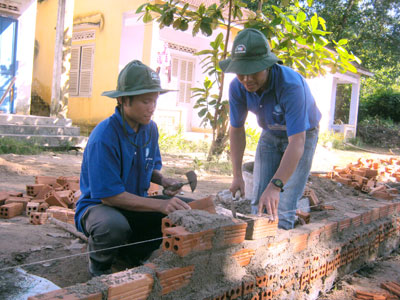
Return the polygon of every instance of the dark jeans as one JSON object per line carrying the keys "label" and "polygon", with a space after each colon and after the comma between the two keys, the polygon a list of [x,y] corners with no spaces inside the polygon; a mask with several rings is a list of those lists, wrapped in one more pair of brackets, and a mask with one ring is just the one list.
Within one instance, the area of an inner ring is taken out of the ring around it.
{"label": "dark jeans", "polygon": [[[166,215],[156,212],[133,212],[100,204],[95,206],[90,207],[82,217],[81,222],[85,235],[88,237],[89,251],[96,251],[89,254],[92,263],[98,270],[106,270],[110,268],[117,255],[126,261],[126,263],[132,266],[138,265],[160,246],[162,240],[160,239],[154,241],[142,243],[130,246],[117,247],[123,245],[162,237],[161,228],[161,220]],[[152,198],[167,200],[171,197],[163,196],[153,196]],[[185,202],[191,202],[191,199],[178,197]],[[102,250],[106,249],[116,247],[116,249]]]}

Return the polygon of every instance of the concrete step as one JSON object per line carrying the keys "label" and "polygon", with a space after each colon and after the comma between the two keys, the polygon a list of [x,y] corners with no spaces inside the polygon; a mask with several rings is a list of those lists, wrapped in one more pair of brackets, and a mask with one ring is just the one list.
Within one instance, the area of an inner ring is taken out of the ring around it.
{"label": "concrete step", "polygon": [[79,136],[55,135],[38,135],[16,134],[0,134],[0,138],[10,138],[18,140],[23,141],[29,142],[40,146],[47,147],[64,147],[68,146],[84,148],[86,145],[88,139],[87,137]]}
{"label": "concrete step", "polygon": [[25,125],[32,125],[63,126],[68,127],[72,126],[72,119],[65,119],[53,117],[34,116],[30,115],[26,115],[8,114],[0,113],[0,124],[4,124]]}
{"label": "concrete step", "polygon": [[5,124],[0,124],[0,134],[13,134],[36,135],[57,135],[76,136],[80,136],[80,128],[73,126],[60,126],[38,125],[27,125]]}

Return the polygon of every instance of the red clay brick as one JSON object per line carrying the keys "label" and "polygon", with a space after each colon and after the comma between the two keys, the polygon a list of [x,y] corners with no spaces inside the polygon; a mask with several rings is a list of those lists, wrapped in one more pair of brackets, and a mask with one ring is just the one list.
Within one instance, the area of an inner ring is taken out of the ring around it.
{"label": "red clay brick", "polygon": [[339,221],[338,224],[338,231],[340,232],[350,227],[351,225],[351,220],[352,219],[348,218],[347,219]]}
{"label": "red clay brick", "polygon": [[260,300],[260,298],[259,294],[256,294],[252,295],[252,296],[251,300]]}
{"label": "red clay brick", "polygon": [[360,170],[365,170],[365,177],[370,178],[376,177],[378,175],[378,171],[376,169],[360,168]]}
{"label": "red clay brick", "polygon": [[308,187],[306,187],[303,193],[303,197],[307,197],[309,199],[310,203],[311,206],[315,206],[319,204],[320,201],[319,201],[317,196],[316,195],[314,190]]}
{"label": "red clay brick", "polygon": [[89,295],[81,293],[76,293],[72,291],[71,291],[67,288],[63,288],[65,289],[60,289],[50,292],[34,296],[28,297],[28,299],[26,300],[52,300],[56,299],[71,300],[102,300],[102,292],[90,294]]}
{"label": "red clay brick", "polygon": [[364,225],[366,225],[370,224],[372,215],[372,211],[369,211],[362,214],[362,221]]}
{"label": "red clay brick", "polygon": [[23,193],[22,192],[14,191],[8,191],[9,196],[12,197],[23,197]]}
{"label": "red clay brick", "polygon": [[275,253],[279,254],[280,253],[281,253],[287,249],[288,246],[289,248],[289,239],[285,239],[283,240],[268,244],[267,246],[268,248],[269,249]]}
{"label": "red clay brick", "polygon": [[310,273],[311,273],[309,269],[305,271],[301,274],[300,281],[300,290],[304,290],[306,286],[310,281]]}
{"label": "red clay brick", "polygon": [[300,210],[297,210],[296,212],[296,216],[297,216],[301,219],[302,219],[305,224],[309,224],[310,223],[310,219],[311,217],[310,213],[304,212]]}
{"label": "red clay brick", "polygon": [[371,212],[371,221],[373,222],[379,219],[380,209],[381,208],[375,208],[371,210],[372,214]]}
{"label": "red clay brick", "polygon": [[30,203],[27,203],[26,211],[26,215],[29,216],[33,212],[38,212],[39,210],[39,205],[41,204],[33,202],[28,202]]}
{"label": "red clay brick", "polygon": [[74,210],[57,206],[50,206],[46,211],[49,215],[50,216],[56,219],[67,223],[74,224],[74,214],[75,214]]}
{"label": "red clay brick", "polygon": [[126,276],[124,276],[125,271],[117,273],[107,276],[108,277],[102,281],[109,286],[108,291],[108,300],[134,300],[147,299],[153,287],[154,279],[150,274],[137,274]]}
{"label": "red clay brick", "polygon": [[57,184],[57,179],[56,177],[48,176],[36,176],[35,179],[35,184],[45,184],[49,185],[53,187],[56,185],[59,186],[59,184]]}
{"label": "red clay brick", "polygon": [[330,238],[335,234],[337,233],[338,227],[338,222],[334,222],[327,224],[324,226],[324,230],[323,234],[324,234],[326,238]]}
{"label": "red clay brick", "polygon": [[18,197],[10,196],[5,202],[5,204],[16,203],[21,203],[23,206],[23,211],[25,211],[27,206],[27,203],[30,202],[30,199],[23,197]]}
{"label": "red clay brick", "polygon": [[75,183],[76,182],[69,182],[63,186],[63,189],[66,190],[72,190],[74,193],[80,190],[80,186],[79,182]]}
{"label": "red clay brick", "polygon": [[46,202],[51,206],[58,206],[66,208],[69,206],[60,198],[56,192],[57,191],[50,191],[52,192],[47,193],[45,197],[45,202]]}
{"label": "red clay brick", "polygon": [[400,284],[397,283],[393,281],[389,281],[387,282],[381,283],[381,287],[396,295],[400,297]]}
{"label": "red clay brick", "polygon": [[272,300],[275,295],[274,294],[272,290],[271,289],[267,289],[262,291],[259,293],[259,299],[262,300]]}
{"label": "red clay brick", "polygon": [[244,223],[238,222],[238,224],[227,226],[222,227],[223,233],[223,244],[226,245],[234,244],[238,244],[243,242],[245,238],[246,232],[247,223]]}
{"label": "red clay brick", "polygon": [[35,197],[43,188],[44,186],[44,184],[34,184],[32,185],[27,185],[26,187],[26,191],[27,195]]}
{"label": "red clay brick", "polygon": [[338,177],[334,179],[335,181],[345,185],[351,185],[351,179],[342,177],[338,176],[340,177]]}
{"label": "red clay brick", "polygon": [[266,217],[259,217],[253,216],[255,217],[250,217],[243,219],[247,224],[246,233],[245,238],[248,240],[255,240],[268,237],[272,237],[276,236],[277,231],[278,227],[278,218],[274,221],[273,221]]}
{"label": "red clay brick", "polygon": [[43,188],[39,191],[39,193],[33,198],[36,199],[42,199],[44,200],[46,195],[49,193],[49,192],[54,190],[50,185],[44,184]]}
{"label": "red clay brick", "polygon": [[236,299],[242,296],[242,285],[235,287],[230,290],[226,292],[226,297],[227,295],[228,299]]}
{"label": "red clay brick", "polygon": [[214,197],[213,196],[209,196],[207,197],[202,199],[196,200],[187,204],[193,209],[195,209],[207,211],[210,213],[214,214],[216,213],[215,206],[213,200]]}
{"label": "red clay brick", "polygon": [[192,233],[188,231],[182,226],[178,226],[164,229],[164,235],[166,238],[163,242],[163,249],[175,252],[182,257],[194,251],[200,251],[207,250],[212,248],[212,239],[215,233],[212,229],[200,232]]}
{"label": "red clay brick", "polygon": [[188,266],[181,268],[175,268],[162,271],[156,272],[157,277],[159,278],[160,282],[162,288],[161,295],[167,294],[175,290],[177,290],[189,284],[191,279],[191,277],[194,271],[194,266]]}
{"label": "red clay brick", "polygon": [[3,218],[8,219],[22,214],[23,210],[23,204],[21,203],[10,203],[0,206],[0,218]]}
{"label": "red clay brick", "polygon": [[364,170],[357,169],[353,169],[352,172],[355,176],[356,175],[360,176],[365,177],[366,171]]}
{"label": "red clay brick", "polygon": [[164,217],[162,220],[162,231],[164,234],[164,230],[165,228],[176,227],[175,223],[174,225],[173,223],[168,217]]}
{"label": "red clay brick", "polygon": [[299,235],[290,238],[290,244],[292,245],[294,253],[300,252],[306,249],[308,244],[308,238],[309,234],[307,233]]}
{"label": "red clay brick", "polygon": [[[50,207],[48,203],[46,202],[41,202],[43,203],[39,203],[39,206],[38,211],[40,212],[44,212]],[[33,201],[35,201],[34,199]]]}
{"label": "red clay brick", "polygon": [[386,191],[378,191],[372,192],[372,191],[368,193],[373,197],[385,200],[392,200],[396,198],[396,196],[391,194]]}
{"label": "red clay brick", "polygon": [[312,231],[309,235],[309,243],[317,244],[319,242],[321,235],[324,231],[324,227],[321,227],[317,229]]}
{"label": "red clay brick", "polygon": [[257,276],[256,279],[256,283],[257,287],[266,287],[268,283],[268,275],[263,275],[265,276]]}
{"label": "red clay brick", "polygon": [[358,216],[351,218],[351,226],[356,227],[360,226],[361,224],[361,215],[358,215]]}
{"label": "red clay brick", "polygon": [[255,282],[253,281],[249,282],[243,282],[242,290],[243,294],[243,296],[244,296],[253,292],[255,288]]}
{"label": "red clay brick", "polygon": [[255,254],[255,250],[251,249],[243,249],[233,254],[232,257],[237,261],[239,265],[243,267],[248,265],[249,264],[251,259],[254,255]]}
{"label": "red clay brick", "polygon": [[64,190],[62,191],[56,191],[54,194],[58,196],[58,198],[62,200],[66,205],[71,205],[74,201],[74,194],[72,190]]}
{"label": "red clay brick", "polygon": [[46,223],[48,219],[48,214],[46,213],[36,212],[32,212],[30,216],[30,223],[34,225],[42,225]]}

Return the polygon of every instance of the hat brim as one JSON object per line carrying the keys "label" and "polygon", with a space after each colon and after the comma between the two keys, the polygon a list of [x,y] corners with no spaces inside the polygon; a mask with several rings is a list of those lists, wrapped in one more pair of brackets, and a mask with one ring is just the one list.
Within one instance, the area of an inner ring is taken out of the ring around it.
{"label": "hat brim", "polygon": [[160,89],[162,88],[158,89],[144,89],[132,91],[120,91],[116,90],[110,91],[106,91],[101,94],[102,96],[106,96],[112,98],[116,98],[124,96],[133,96],[138,95],[155,92],[160,92],[158,93],[163,94],[169,92],[173,92],[177,90]]}
{"label": "hat brim", "polygon": [[224,73],[233,73],[243,75],[247,75],[256,73],[266,69],[272,66],[276,63],[283,63],[272,53],[271,53],[263,58],[259,59],[238,59],[234,60],[230,58],[224,60],[219,62],[219,66]]}

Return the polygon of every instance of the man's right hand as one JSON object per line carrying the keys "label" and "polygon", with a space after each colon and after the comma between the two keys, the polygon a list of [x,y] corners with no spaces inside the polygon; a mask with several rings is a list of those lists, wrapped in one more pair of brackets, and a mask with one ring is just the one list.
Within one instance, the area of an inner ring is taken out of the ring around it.
{"label": "man's right hand", "polygon": [[245,195],[245,184],[243,178],[244,177],[234,177],[234,178],[231,184],[230,190],[232,194],[232,195],[236,195],[236,193],[239,189],[242,199]]}
{"label": "man's right hand", "polygon": [[177,210],[190,210],[191,208],[187,203],[179,199],[179,198],[174,197],[168,200],[162,200],[161,203],[160,212],[161,212],[166,215]]}

